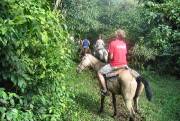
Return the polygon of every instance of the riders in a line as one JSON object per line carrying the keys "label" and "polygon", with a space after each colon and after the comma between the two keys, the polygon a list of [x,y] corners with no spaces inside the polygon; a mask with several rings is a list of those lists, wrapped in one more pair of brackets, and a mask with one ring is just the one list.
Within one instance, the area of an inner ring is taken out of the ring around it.
{"label": "riders in a line", "polygon": [[119,28],[116,32],[115,30],[115,38],[111,39],[108,45],[108,64],[107,64],[101,68],[98,72],[98,75],[101,86],[101,94],[103,95],[107,95],[107,89],[105,79],[103,75],[104,75],[113,71],[115,68],[128,67],[127,65],[127,61],[126,57],[127,51],[126,44],[124,40],[125,40],[125,34],[124,30],[120,29]]}

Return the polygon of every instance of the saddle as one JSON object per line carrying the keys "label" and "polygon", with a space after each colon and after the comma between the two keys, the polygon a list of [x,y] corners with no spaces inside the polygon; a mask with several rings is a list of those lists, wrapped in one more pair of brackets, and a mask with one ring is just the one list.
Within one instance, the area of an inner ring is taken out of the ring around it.
{"label": "saddle", "polygon": [[119,74],[119,72],[118,74],[119,70],[123,69],[127,70],[129,68],[125,66],[123,67],[114,68],[112,71],[113,72],[110,72],[106,74],[104,74],[105,80],[111,81],[116,80]]}

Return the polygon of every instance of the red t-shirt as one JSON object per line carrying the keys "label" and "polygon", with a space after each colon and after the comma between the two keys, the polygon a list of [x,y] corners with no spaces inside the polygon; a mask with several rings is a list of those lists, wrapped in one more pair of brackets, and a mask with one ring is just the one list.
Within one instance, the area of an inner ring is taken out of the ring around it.
{"label": "red t-shirt", "polygon": [[110,42],[108,48],[108,52],[111,54],[113,54],[113,57],[110,61],[110,65],[113,67],[122,66],[127,65],[126,55],[127,53],[126,43],[122,40],[115,39],[115,40]]}

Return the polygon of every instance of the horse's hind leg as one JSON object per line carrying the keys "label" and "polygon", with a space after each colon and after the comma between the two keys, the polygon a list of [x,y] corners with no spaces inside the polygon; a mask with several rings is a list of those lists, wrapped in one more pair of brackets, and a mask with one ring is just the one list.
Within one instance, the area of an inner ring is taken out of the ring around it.
{"label": "horse's hind leg", "polygon": [[135,114],[132,103],[133,103],[133,100],[129,99],[125,100],[125,103],[130,114],[130,121],[134,121],[135,117]]}
{"label": "horse's hind leg", "polygon": [[114,111],[113,117],[116,116],[117,109],[116,108],[116,98],[115,94],[112,93],[112,99]]}
{"label": "horse's hind leg", "polygon": [[139,97],[142,92],[144,87],[142,83],[139,83],[137,86],[136,93],[134,99],[134,106],[135,112],[138,112],[139,110],[138,101],[139,103]]}
{"label": "horse's hind leg", "polygon": [[100,108],[98,112],[100,113],[103,112],[104,108],[104,104],[105,96],[101,95],[101,101]]}
{"label": "horse's hind leg", "polygon": [[140,97],[135,97],[134,100],[134,109],[137,114],[139,108],[138,106],[139,98]]}

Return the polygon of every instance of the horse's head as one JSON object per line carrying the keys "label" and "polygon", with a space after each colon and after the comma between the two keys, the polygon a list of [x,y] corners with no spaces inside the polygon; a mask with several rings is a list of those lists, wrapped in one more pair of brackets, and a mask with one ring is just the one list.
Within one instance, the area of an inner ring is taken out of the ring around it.
{"label": "horse's head", "polygon": [[85,55],[82,59],[76,70],[79,74],[82,70],[83,70],[90,66],[91,66],[92,63],[90,58],[90,54],[85,54]]}

